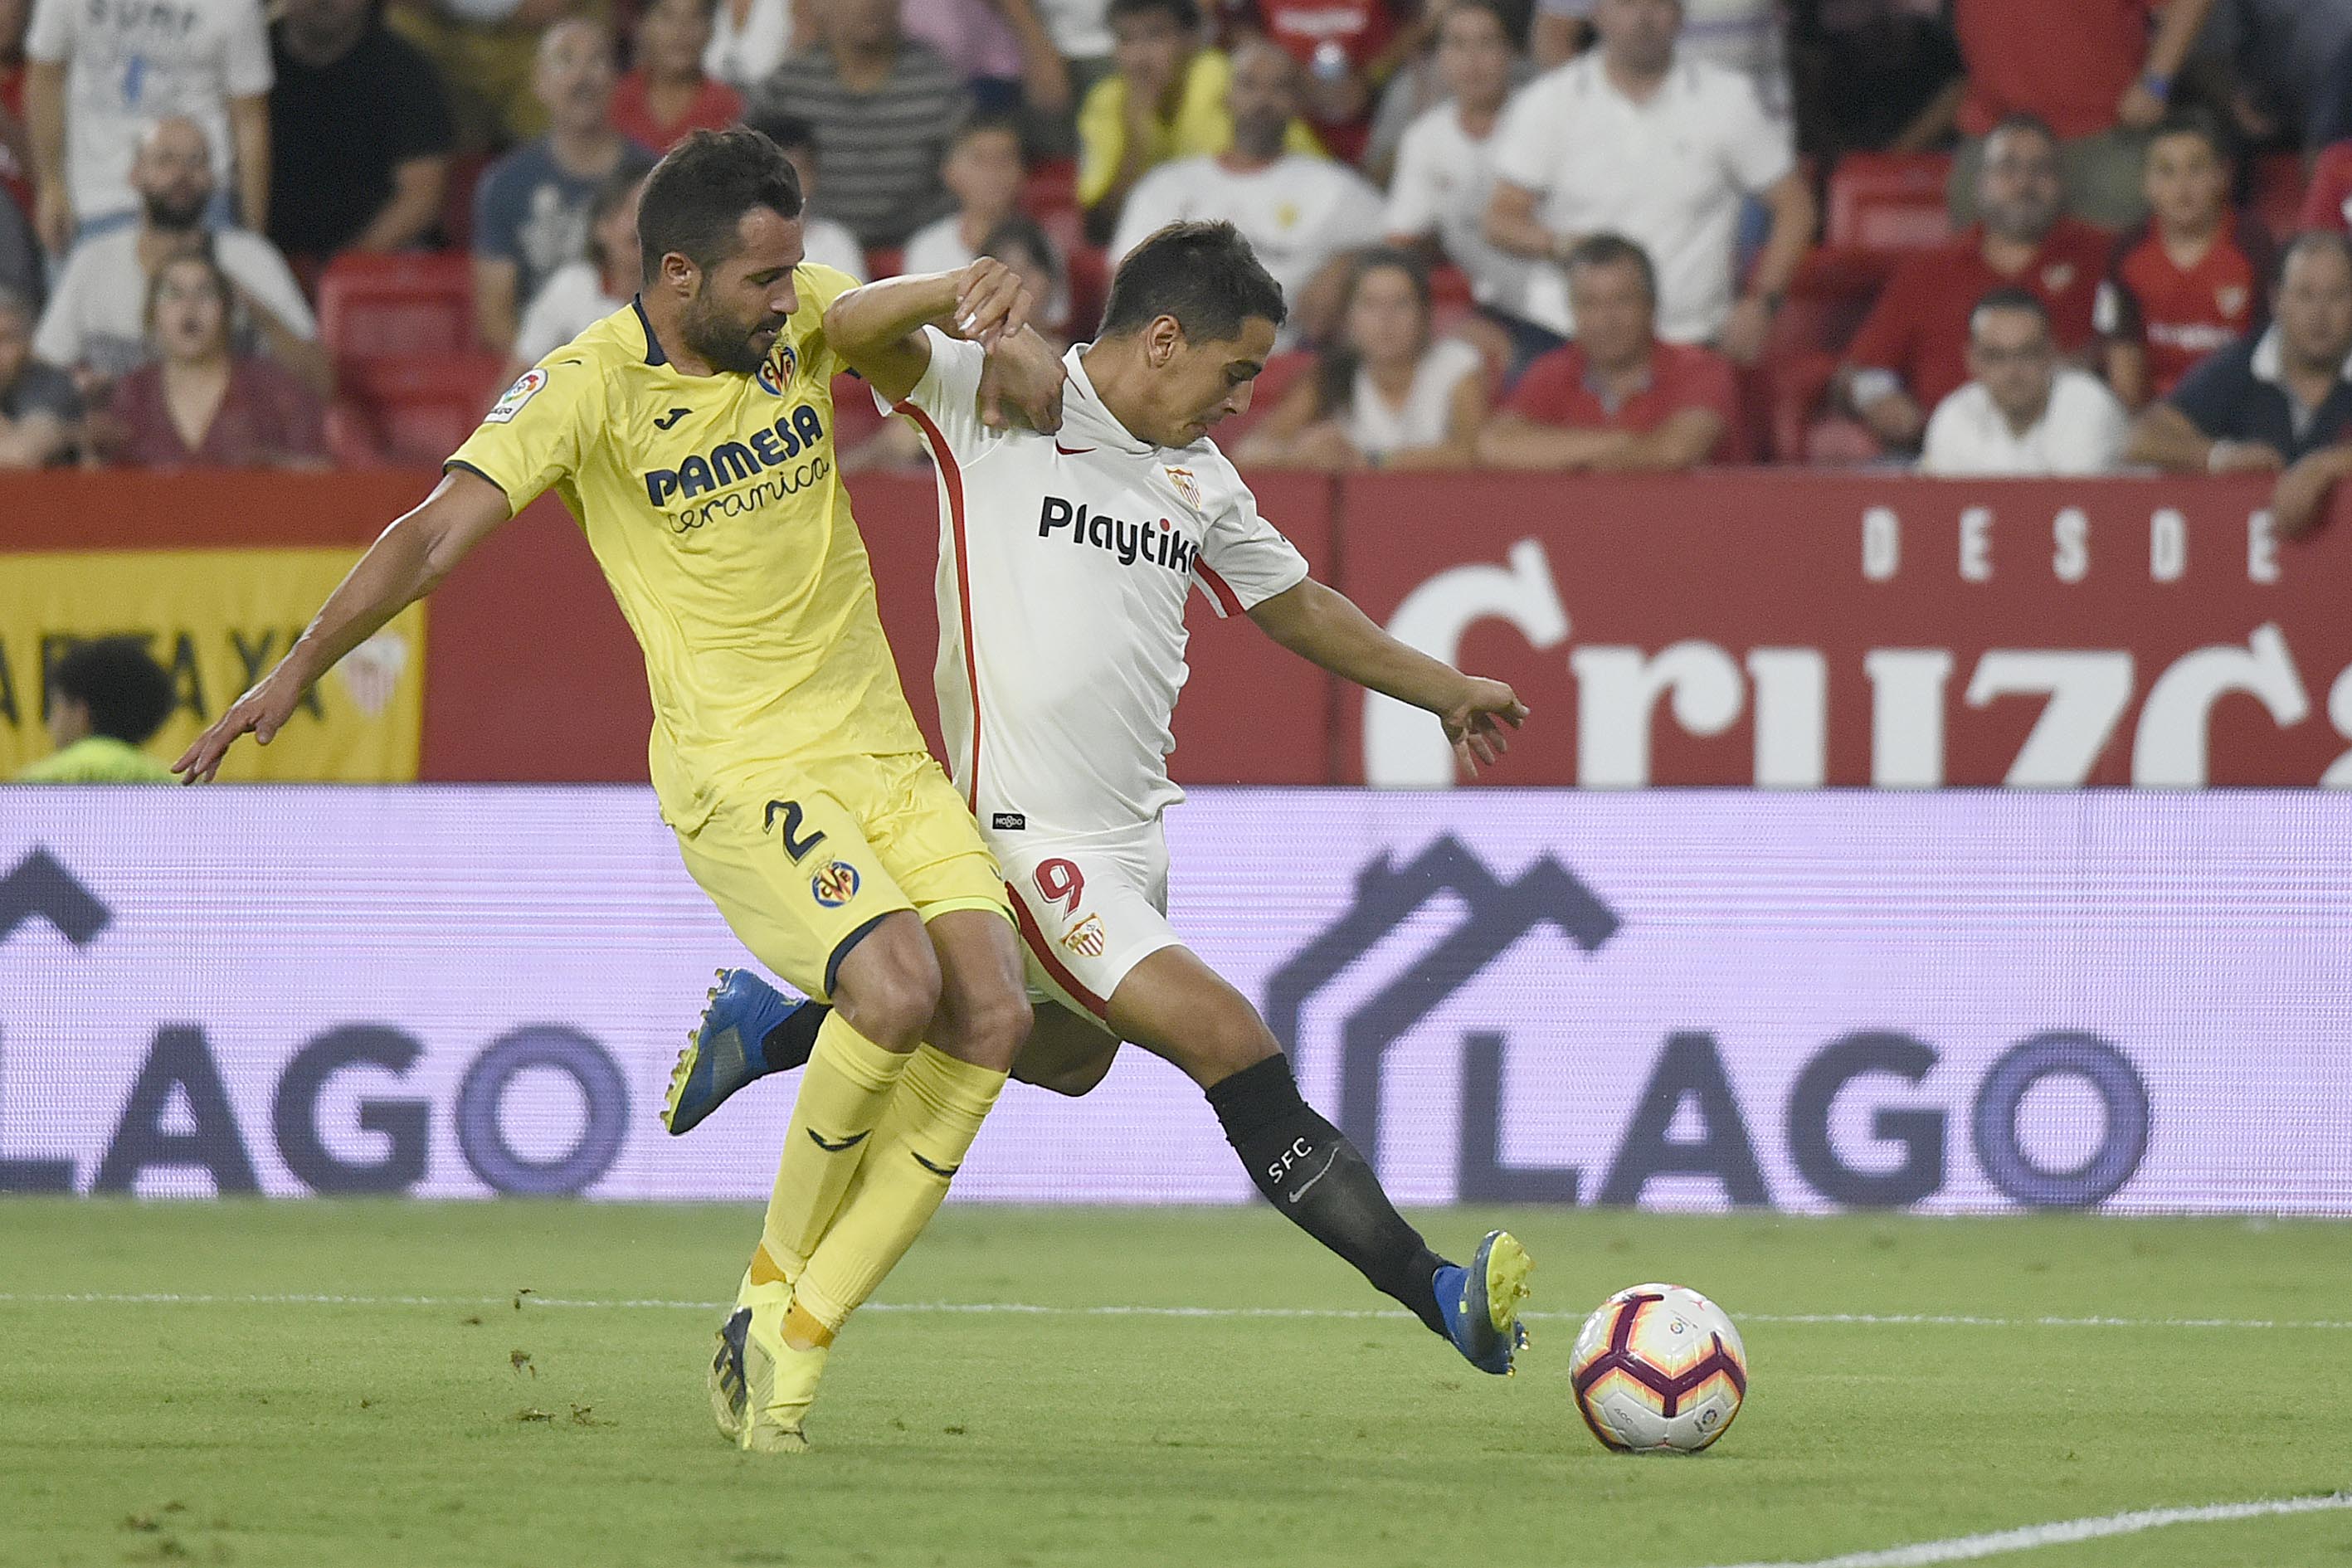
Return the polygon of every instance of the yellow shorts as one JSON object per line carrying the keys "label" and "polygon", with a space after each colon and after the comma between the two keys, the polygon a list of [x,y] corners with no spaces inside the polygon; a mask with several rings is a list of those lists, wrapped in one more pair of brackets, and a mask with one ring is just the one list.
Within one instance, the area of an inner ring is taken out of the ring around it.
{"label": "yellow shorts", "polygon": [[677,834],[684,863],[747,948],[781,978],[812,997],[829,1000],[840,963],[859,939],[888,914],[910,909],[926,921],[958,910],[989,910],[1011,920],[1003,876],[963,801],[936,762],[920,752],[893,755],[853,754],[798,759],[741,780],[697,829]]}

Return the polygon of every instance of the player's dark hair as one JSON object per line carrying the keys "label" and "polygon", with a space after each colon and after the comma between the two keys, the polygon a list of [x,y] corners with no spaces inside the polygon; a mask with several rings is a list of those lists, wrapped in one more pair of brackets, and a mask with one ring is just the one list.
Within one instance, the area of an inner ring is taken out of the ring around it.
{"label": "player's dark hair", "polygon": [[698,131],[667,153],[647,175],[639,210],[638,230],[643,276],[651,279],[667,253],[678,252],[707,271],[735,253],[742,216],[764,205],[788,220],[799,217],[802,208],[800,184],[791,163],[775,142],[760,131],[739,126],[727,131]]}
{"label": "player's dark hair", "polygon": [[2015,286],[2003,286],[1989,291],[1980,297],[1971,308],[1969,319],[1971,333],[1979,315],[1990,310],[2012,310],[2031,314],[2042,322],[2046,332],[2052,327],[2049,312],[2043,300],[2027,289]]}
{"label": "player's dark hair", "polygon": [[788,153],[803,149],[814,157],[819,150],[814,124],[804,117],[782,111],[769,110],[747,115],[743,123],[765,135],[781,149]]}
{"label": "player's dark hair", "polygon": [[1170,16],[1181,29],[1188,33],[1197,33],[1202,24],[1202,13],[1195,0],[1111,0],[1106,11],[1106,26],[1115,26],[1121,18],[1160,13]]}
{"label": "player's dark hair", "polygon": [[47,685],[54,697],[79,701],[88,707],[92,731],[135,746],[143,744],[161,728],[176,703],[170,674],[149,654],[142,639],[130,636],[117,636],[79,643],[49,670]]}
{"label": "player's dark hair", "polygon": [[[990,230],[981,245],[979,253],[1003,260],[1007,249],[1019,249],[1035,258],[1049,279],[1058,285],[1063,279],[1060,260],[1049,237],[1036,220],[1017,212],[1005,217]],[[1036,304],[1041,310],[1046,302],[1039,300]]]}
{"label": "player's dark hair", "polygon": [[1105,338],[1139,331],[1160,316],[1174,317],[1189,341],[1198,343],[1236,339],[1247,321],[1263,318],[1279,328],[1288,315],[1280,287],[1258,260],[1249,244],[1230,221],[1177,221],[1152,233],[1126,256],[1114,274],[1099,335]]}
{"label": "player's dark hair", "polygon": [[1654,305],[1659,296],[1654,265],[1644,248],[1633,240],[1614,232],[1603,231],[1585,237],[1570,248],[1563,265],[1570,274],[1580,268],[1631,264],[1640,275],[1649,300]]}
{"label": "player's dark hair", "polygon": [[2233,165],[2236,156],[2234,143],[2217,117],[2200,106],[2192,105],[2169,110],[2149,133],[2148,147],[2152,149],[2157,142],[2174,136],[2189,135],[2204,141],[2216,158],[2225,165]]}
{"label": "player's dark hair", "polygon": [[[1428,265],[1415,253],[1391,247],[1376,246],[1359,250],[1352,259],[1343,297],[1343,313],[1352,309],[1357,294],[1370,275],[1386,269],[1399,270],[1407,277],[1421,310],[1426,332],[1433,302]],[[1318,355],[1314,375],[1317,417],[1326,416],[1343,407],[1352,396],[1356,375],[1361,364],[1361,354],[1343,335]]]}

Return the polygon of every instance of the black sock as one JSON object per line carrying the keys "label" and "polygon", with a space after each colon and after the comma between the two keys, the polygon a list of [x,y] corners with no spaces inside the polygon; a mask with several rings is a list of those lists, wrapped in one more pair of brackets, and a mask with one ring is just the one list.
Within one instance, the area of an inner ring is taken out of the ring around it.
{"label": "black sock", "polygon": [[1256,1186],[1285,1216],[1358,1269],[1372,1285],[1411,1309],[1433,1332],[1447,1332],[1434,1295],[1433,1274],[1444,1262],[1395,1210],[1369,1164],[1341,1133],[1302,1100],[1286,1059],[1278,1054],[1208,1087],[1206,1097]]}
{"label": "black sock", "polygon": [[780,1023],[771,1028],[763,1037],[761,1047],[768,1072],[778,1072],[804,1066],[809,1059],[824,1019],[832,1010],[829,1005],[807,1000]]}

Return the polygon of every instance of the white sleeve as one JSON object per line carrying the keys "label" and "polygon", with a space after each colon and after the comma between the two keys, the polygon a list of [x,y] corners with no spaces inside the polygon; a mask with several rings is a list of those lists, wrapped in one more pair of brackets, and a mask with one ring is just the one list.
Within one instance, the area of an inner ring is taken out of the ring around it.
{"label": "white sleeve", "polygon": [[927,325],[921,330],[930,348],[929,363],[917,385],[896,405],[885,404],[877,390],[875,402],[887,412],[908,412],[929,444],[934,435],[946,445],[948,457],[967,461],[1001,437],[980,421],[978,391],[985,365],[985,353],[980,344],[952,338]]}
{"label": "white sleeve", "polygon": [[1382,199],[1377,188],[1355,172],[1342,168],[1339,198],[1334,208],[1324,239],[1330,255],[1378,243],[1382,237]]}
{"label": "white sleeve", "polygon": [[26,56],[31,60],[41,64],[62,64],[71,57],[73,40],[73,17],[79,7],[75,0],[37,0],[25,40]]}
{"label": "white sleeve", "polygon": [[1415,121],[1402,140],[1381,222],[1384,235],[1420,238],[1437,232],[1439,207],[1434,175],[1437,172],[1427,152],[1428,139],[1420,133],[1423,121]]}
{"label": "white sleeve", "polygon": [[69,257],[64,270],[52,291],[33,336],[32,357],[60,369],[71,369],[83,361],[83,342],[79,315],[80,300],[89,269],[79,247]]}
{"label": "white sleeve", "polygon": [[1258,512],[1254,495],[1220,454],[1213,471],[1226,495],[1204,535],[1202,548],[1193,562],[1192,573],[1219,617],[1241,614],[1293,587],[1308,575],[1308,564],[1295,546]]}
{"label": "white sleeve", "polygon": [[260,237],[248,234],[224,258],[226,268],[233,273],[237,282],[295,336],[305,341],[317,340],[317,322],[296,279],[275,247]]}
{"label": "white sleeve", "polygon": [[2120,404],[2102,383],[2084,373],[2074,406],[2053,433],[2053,472],[2065,476],[2106,474],[2115,468],[2128,440],[2128,420]]}
{"label": "white sleeve", "polygon": [[1948,396],[1932,413],[1924,432],[1918,471],[1924,474],[1946,476],[1965,475],[1975,471],[1965,449],[1962,412],[1958,401],[1968,389],[1964,386]]}
{"label": "white sleeve", "polygon": [[257,96],[268,92],[274,82],[273,64],[262,5],[256,0],[248,0],[233,11],[228,20],[225,68],[226,96],[234,99]]}
{"label": "white sleeve", "polygon": [[569,339],[564,330],[572,282],[570,275],[576,263],[567,265],[543,283],[526,306],[519,323],[509,358],[525,364],[535,364]]}
{"label": "white sleeve", "polygon": [[1726,163],[1737,186],[1746,194],[1757,194],[1777,183],[1796,167],[1792,129],[1790,121],[1775,120],[1767,114],[1751,78],[1727,69],[1721,79],[1726,89],[1719,130]]}
{"label": "white sleeve", "polygon": [[1564,153],[1552,137],[1548,89],[1552,86],[1549,77],[1540,77],[1512,97],[1494,134],[1496,179],[1538,194],[1551,187],[1552,171]]}

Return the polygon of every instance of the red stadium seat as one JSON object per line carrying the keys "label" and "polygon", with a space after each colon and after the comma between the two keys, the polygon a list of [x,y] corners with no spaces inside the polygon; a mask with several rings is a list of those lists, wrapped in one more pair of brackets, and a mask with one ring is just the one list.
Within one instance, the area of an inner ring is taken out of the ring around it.
{"label": "red stadium seat", "polygon": [[470,258],[460,253],[406,253],[389,256],[345,254],[329,264],[319,282],[319,311],[321,340],[331,355],[344,365],[387,356],[458,355],[472,349],[473,332]]}
{"label": "red stadium seat", "polygon": [[1951,233],[1945,192],[1952,161],[1947,154],[1854,153],[1841,159],[1829,181],[1829,214],[1825,237],[1828,245],[1881,251],[1897,251],[1929,247],[1948,238]]}
{"label": "red stadium seat", "polygon": [[2303,160],[2298,154],[2288,153],[2264,155],[2254,162],[2252,172],[2249,208],[2273,237],[2282,239],[2297,232],[2306,185],[2306,176]]}
{"label": "red stadium seat", "polygon": [[1090,340],[1097,330],[1108,298],[1109,272],[1102,248],[1080,245],[1065,250],[1065,264],[1067,268],[1071,314],[1066,324],[1070,337],[1076,340]]}
{"label": "red stadium seat", "polygon": [[438,465],[475,430],[498,392],[505,366],[498,356],[475,353],[388,355],[357,362],[347,369],[344,385],[352,404],[363,414],[378,456],[386,463]]}
{"label": "red stadium seat", "polygon": [[1078,215],[1079,209],[1076,186],[1076,163],[1069,160],[1054,160],[1037,163],[1027,173],[1018,203],[1020,209],[1043,225],[1054,214]]}
{"label": "red stadium seat", "polygon": [[492,159],[489,153],[466,153],[449,159],[441,222],[442,236],[449,246],[461,253],[470,248],[475,190]]}

